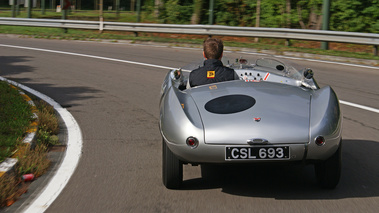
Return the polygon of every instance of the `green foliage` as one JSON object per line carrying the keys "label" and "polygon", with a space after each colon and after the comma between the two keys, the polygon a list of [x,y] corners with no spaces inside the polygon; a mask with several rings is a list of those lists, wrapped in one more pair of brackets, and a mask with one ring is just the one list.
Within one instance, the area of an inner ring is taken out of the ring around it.
{"label": "green foliage", "polygon": [[238,26],[240,17],[239,16],[239,8],[235,6],[241,1],[224,0],[222,1],[217,1],[215,5],[215,9],[214,16],[215,14],[216,23],[223,25],[234,26]]}
{"label": "green foliage", "polygon": [[39,101],[35,103],[38,109],[38,113],[37,113],[39,121],[39,126],[37,134],[37,144],[43,144],[47,146],[59,144],[58,137],[56,136],[59,132],[59,127],[58,120],[55,114],[55,111],[53,107],[42,100]]}
{"label": "green foliage", "polygon": [[[321,25],[322,9],[323,0],[261,0],[261,4],[260,27],[274,27],[281,28],[288,27],[292,28],[319,29]],[[330,25],[330,30],[375,33],[379,33],[379,0],[328,0],[331,2]],[[170,23],[171,24],[189,24],[193,21],[202,24],[209,24],[209,0],[160,0],[161,4],[157,9],[154,0],[147,0],[143,2],[142,11],[142,22]],[[237,26],[255,26],[257,18],[257,0],[214,0],[214,24],[220,25]],[[104,19],[107,21],[136,22],[136,12],[122,11],[118,19],[114,12],[110,12],[104,11]],[[98,11],[74,11],[68,14],[68,19],[85,20],[98,20]],[[32,12],[32,17],[37,18],[53,18],[60,19],[62,15],[51,10],[44,15],[36,11]],[[10,11],[2,11],[0,16],[5,17],[11,16]],[[23,12],[16,17],[26,17],[27,12]],[[290,11],[288,11],[287,3],[290,3]]]}
{"label": "green foliage", "polygon": [[0,144],[0,162],[10,155],[15,149],[17,145],[20,141],[29,126],[32,119],[31,107],[23,98],[15,88],[13,88],[5,82],[0,81]]}
{"label": "green foliage", "polygon": [[[321,20],[323,0],[262,0],[261,4],[260,27],[272,27],[281,28],[288,27],[295,28],[318,29],[321,27]],[[330,0],[331,4],[330,25],[330,30],[379,33],[379,0]],[[215,24],[233,26],[255,26],[257,15],[257,0],[217,0],[214,6],[214,14]],[[164,6],[164,15],[160,17],[167,23],[174,23],[179,24],[188,23],[195,8],[191,5],[195,5],[196,1],[192,0],[191,3],[178,0],[166,0]],[[208,24],[209,8],[209,1],[204,1],[201,6],[201,18],[200,23],[204,24]],[[287,2],[290,2],[290,12],[287,11]],[[195,9],[199,9],[197,3]]]}
{"label": "green foliage", "polygon": [[58,134],[59,132],[58,120],[55,115],[55,112],[53,107],[49,105],[45,102],[41,100],[37,105],[39,109],[38,113],[37,113],[39,121],[39,129],[41,129],[54,135]]}
{"label": "green foliage", "polygon": [[50,161],[48,160],[47,153],[47,147],[43,145],[38,145],[33,149],[28,149],[26,150],[24,155],[18,158],[18,161],[16,167],[16,171],[19,177],[25,174],[32,173],[36,177],[40,176],[46,171],[50,164]]}
{"label": "green foliage", "polygon": [[364,32],[375,33],[379,33],[379,0],[336,0],[332,1],[331,14],[330,30],[343,31]]}
{"label": "green foliage", "polygon": [[161,12],[160,18],[163,18],[165,21],[165,23],[174,24],[189,24],[193,11],[193,6],[192,1],[184,0],[168,0],[165,2],[165,6]]}
{"label": "green foliage", "polygon": [[54,145],[58,145],[59,143],[58,137],[56,135],[52,135],[51,131],[48,131],[46,126],[44,124],[38,131],[37,144],[42,144],[47,146]]}
{"label": "green foliage", "polygon": [[[51,132],[59,133],[58,122],[54,115],[54,109],[44,101],[33,101],[37,106],[41,117],[40,124],[42,125],[39,129],[37,141],[44,140],[32,148],[27,144],[19,143],[19,138],[22,138],[32,118],[32,111],[31,107],[24,99],[15,88],[12,87],[5,82],[0,81],[0,149],[6,152],[0,152],[0,158],[9,157],[10,153],[17,150],[12,156],[13,158],[17,157],[18,161],[14,169],[0,177],[0,207],[11,205],[14,201],[26,191],[26,187],[21,180],[22,175],[31,173],[38,177],[45,173],[51,163],[47,156],[49,145],[59,144],[57,135],[51,135]],[[16,124],[24,123],[24,125],[13,125],[13,120],[17,120]],[[20,115],[24,115],[24,122],[22,122]],[[15,136],[11,132],[17,133]],[[9,143],[4,143],[4,141],[9,141]],[[28,96],[33,98],[33,96]]]}
{"label": "green foliage", "polygon": [[263,0],[261,4],[261,22],[260,26],[263,27],[284,27],[284,21],[285,15],[284,17],[285,5],[285,1],[281,0],[281,1],[270,0],[264,1],[266,0]]}

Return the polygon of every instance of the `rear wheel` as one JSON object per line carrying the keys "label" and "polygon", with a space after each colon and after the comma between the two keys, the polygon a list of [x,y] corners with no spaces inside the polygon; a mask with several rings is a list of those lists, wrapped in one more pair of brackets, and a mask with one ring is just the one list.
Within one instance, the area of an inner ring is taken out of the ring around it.
{"label": "rear wheel", "polygon": [[331,157],[324,161],[315,164],[315,171],[317,179],[319,183],[322,188],[333,189],[338,185],[340,178],[341,174],[342,160],[342,141],[341,139],[340,145],[338,149]]}
{"label": "rear wheel", "polygon": [[162,141],[162,171],[163,183],[166,187],[167,188],[172,189],[176,189],[180,188],[183,178],[183,163],[171,152],[163,138]]}

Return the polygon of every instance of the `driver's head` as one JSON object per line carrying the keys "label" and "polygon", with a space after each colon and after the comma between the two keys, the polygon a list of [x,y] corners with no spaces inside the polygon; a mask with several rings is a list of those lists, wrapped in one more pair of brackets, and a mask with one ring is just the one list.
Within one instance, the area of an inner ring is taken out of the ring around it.
{"label": "driver's head", "polygon": [[209,38],[205,40],[203,44],[203,53],[205,58],[210,59],[221,59],[221,58],[223,54],[223,42],[219,39],[213,38]]}

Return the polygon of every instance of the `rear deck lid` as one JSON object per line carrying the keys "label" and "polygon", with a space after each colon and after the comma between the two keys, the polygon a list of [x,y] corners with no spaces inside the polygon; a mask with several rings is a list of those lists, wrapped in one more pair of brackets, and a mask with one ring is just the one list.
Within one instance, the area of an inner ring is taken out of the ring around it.
{"label": "rear deck lid", "polygon": [[308,141],[309,133],[309,125],[310,93],[305,89],[283,84],[267,82],[257,82],[229,81],[211,85],[207,85],[191,89],[189,92],[197,105],[201,117],[203,122],[205,135],[205,143],[210,144],[223,144],[228,145],[247,144],[247,141],[253,139],[262,139],[267,140],[269,144],[298,143],[304,143]]}

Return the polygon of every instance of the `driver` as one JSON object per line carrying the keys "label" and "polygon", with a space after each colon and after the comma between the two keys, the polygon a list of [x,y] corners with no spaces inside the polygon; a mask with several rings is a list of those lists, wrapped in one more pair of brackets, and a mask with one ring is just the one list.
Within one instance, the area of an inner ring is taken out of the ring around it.
{"label": "driver", "polygon": [[209,38],[204,41],[203,46],[203,55],[206,60],[204,62],[204,66],[191,71],[189,78],[189,85],[192,87],[208,84],[239,79],[238,75],[237,75],[233,69],[223,66],[221,59],[223,55],[223,42],[219,39],[213,38]]}

